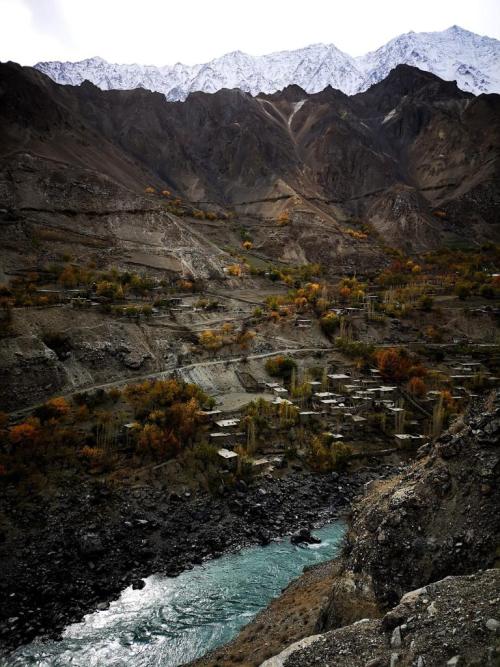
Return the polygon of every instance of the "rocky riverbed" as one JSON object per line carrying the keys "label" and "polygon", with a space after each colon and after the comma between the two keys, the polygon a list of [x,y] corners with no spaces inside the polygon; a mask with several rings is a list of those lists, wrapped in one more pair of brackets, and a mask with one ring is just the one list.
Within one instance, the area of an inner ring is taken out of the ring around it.
{"label": "rocky riverbed", "polygon": [[221,497],[169,494],[166,488],[113,488],[94,480],[67,482],[51,491],[24,496],[21,504],[18,489],[12,486],[1,490],[2,522],[0,526],[0,592],[3,602],[0,608],[0,640],[3,653],[38,636],[57,637],[65,626],[80,619],[89,611],[105,608],[127,585],[143,586],[142,578],[156,572],[174,576],[200,562],[251,544],[263,544],[304,527],[323,524],[346,512],[353,498],[358,495],[367,481],[392,474],[389,467],[349,475],[293,473],[281,479],[262,477],[248,488],[243,482]]}

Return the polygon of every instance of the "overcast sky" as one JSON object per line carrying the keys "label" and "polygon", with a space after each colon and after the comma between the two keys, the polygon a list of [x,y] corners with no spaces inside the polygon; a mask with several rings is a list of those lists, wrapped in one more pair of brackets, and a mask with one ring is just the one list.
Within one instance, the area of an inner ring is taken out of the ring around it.
{"label": "overcast sky", "polygon": [[230,51],[241,50],[254,55],[301,47],[318,42],[331,43],[354,56],[375,49],[402,32],[442,30],[455,24],[480,34],[500,38],[500,0],[326,0],[49,0],[0,0],[0,61],[13,60],[27,66],[42,60],[78,60],[98,55],[111,62],[164,65],[179,62],[190,64],[204,62]]}

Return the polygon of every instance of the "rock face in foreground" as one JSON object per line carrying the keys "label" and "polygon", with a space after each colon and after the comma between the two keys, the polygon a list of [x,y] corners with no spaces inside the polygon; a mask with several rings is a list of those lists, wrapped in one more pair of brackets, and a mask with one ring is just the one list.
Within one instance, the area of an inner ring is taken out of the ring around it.
{"label": "rock face in foreground", "polygon": [[496,392],[482,398],[434,444],[420,450],[417,460],[397,476],[369,483],[369,492],[355,507],[345,546],[339,559],[310,570],[292,584],[245,628],[236,639],[195,663],[201,667],[231,666],[300,667],[311,665],[337,667],[433,667],[444,665],[496,665],[500,598],[500,571],[485,570],[497,566],[500,525],[498,476],[500,472],[500,395]]}
{"label": "rock face in foreground", "polygon": [[493,394],[472,408],[464,419],[457,422],[427,451],[421,451],[418,459],[404,475],[379,484],[356,508],[337,576],[334,580],[330,602],[319,622],[318,629],[324,630],[348,624],[366,617],[379,617],[396,604],[405,593],[450,575],[472,574],[479,569],[494,566],[500,531],[500,493],[498,481],[500,470],[500,411],[498,394]]}
{"label": "rock face in foreground", "polygon": [[306,667],[310,665],[331,665],[337,667],[365,667],[406,666],[429,667],[440,665],[497,665],[499,660],[498,645],[500,634],[500,570],[488,570],[474,575],[447,578],[406,594],[398,605],[380,620],[365,619],[354,624],[302,641],[306,646],[289,647],[288,655],[278,656],[263,663],[262,667]]}

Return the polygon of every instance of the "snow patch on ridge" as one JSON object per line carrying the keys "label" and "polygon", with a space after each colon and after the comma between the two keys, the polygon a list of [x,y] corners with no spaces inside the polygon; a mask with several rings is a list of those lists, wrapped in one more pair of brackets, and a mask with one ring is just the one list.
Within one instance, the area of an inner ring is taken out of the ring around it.
{"label": "snow patch on ridge", "polygon": [[291,128],[291,125],[294,117],[299,110],[300,110],[307,100],[306,101],[305,99],[300,101],[293,104],[293,110],[288,120],[288,127]]}
{"label": "snow patch on ridge", "polygon": [[384,118],[382,122],[382,124],[385,124],[395,116],[397,112],[398,111],[394,108],[389,112],[387,114]]}

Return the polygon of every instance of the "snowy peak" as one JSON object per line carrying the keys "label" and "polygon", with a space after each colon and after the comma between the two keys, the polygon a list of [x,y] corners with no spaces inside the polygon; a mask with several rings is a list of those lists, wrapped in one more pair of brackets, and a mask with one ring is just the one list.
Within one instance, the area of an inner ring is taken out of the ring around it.
{"label": "snowy peak", "polygon": [[181,63],[159,67],[152,65],[124,64],[111,64],[98,56],[77,62],[41,62],[34,66],[60,84],[79,85],[87,79],[103,90],[143,88],[163,93],[168,100],[183,100],[194,91],[215,92],[223,88],[238,88],[253,95],[275,92],[295,83],[309,93],[318,92],[330,86],[350,95],[363,91],[383,79],[399,64],[408,64],[450,81],[456,80],[459,88],[473,94],[500,92],[500,41],[473,33],[455,25],[441,32],[406,33],[391,40],[377,50],[355,58],[341,51],[334,44],[314,44],[298,50],[278,52],[262,56],[252,56],[240,51],[228,53],[207,63],[190,66]]}
{"label": "snowy peak", "polygon": [[480,36],[457,26],[453,26],[442,32],[407,33],[395,38],[377,50],[357,59],[357,63],[361,70],[365,72],[367,87],[385,78],[392,69],[399,64],[407,64],[432,73],[445,80],[456,80],[459,88],[475,94],[494,92],[500,92],[500,41],[491,38]]}

